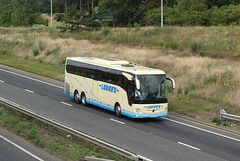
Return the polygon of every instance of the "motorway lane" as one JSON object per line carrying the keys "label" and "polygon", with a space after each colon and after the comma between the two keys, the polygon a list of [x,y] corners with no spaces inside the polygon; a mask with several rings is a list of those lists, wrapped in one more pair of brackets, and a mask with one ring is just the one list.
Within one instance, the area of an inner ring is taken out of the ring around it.
{"label": "motorway lane", "polygon": [[[219,160],[222,158],[229,160],[238,160],[239,156],[238,152],[239,146],[239,142],[214,135],[182,125],[177,124],[168,120],[163,119],[141,120],[136,120],[125,118],[119,119],[127,124],[123,126],[109,121],[109,117],[118,120],[113,113],[98,108],[93,106],[85,107],[74,104],[70,98],[64,95],[61,88],[54,87],[27,79],[4,71],[0,71],[0,79],[6,83],[3,87],[0,83],[0,94],[15,102],[30,108],[40,113],[56,119],[73,126],[81,130],[97,137],[111,142],[115,144],[148,157],[154,160],[159,160],[160,157],[164,160],[190,160],[194,159],[203,160]],[[59,106],[59,101],[63,101],[73,105],[71,108],[61,104],[61,109]],[[181,144],[179,142],[193,146],[201,150],[192,149]],[[45,108],[51,104],[48,102],[54,102],[51,108]],[[22,91],[28,89],[35,92],[34,94],[26,91]],[[215,158],[214,156],[218,156],[220,158]],[[37,85],[41,84],[41,88]]]}
{"label": "motorway lane", "polygon": [[36,147],[25,140],[14,134],[2,128],[0,128],[0,160],[3,161],[42,161],[47,160],[56,161],[60,161],[60,159],[50,154],[42,149]]}

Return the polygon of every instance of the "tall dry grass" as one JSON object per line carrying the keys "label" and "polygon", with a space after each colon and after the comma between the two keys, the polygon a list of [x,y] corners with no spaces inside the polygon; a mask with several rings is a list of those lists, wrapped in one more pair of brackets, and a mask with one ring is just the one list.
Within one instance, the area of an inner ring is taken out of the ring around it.
{"label": "tall dry grass", "polygon": [[[0,39],[15,43],[13,51],[14,51],[13,55],[31,61],[36,61],[49,63],[57,65],[61,64],[63,65],[66,57],[73,56],[80,56],[121,59],[126,60],[147,66],[164,70],[168,76],[174,78],[176,82],[176,89],[170,96],[170,101],[174,101],[178,104],[179,98],[185,97],[187,98],[182,107],[187,106],[189,101],[193,99],[205,101],[207,106],[204,110],[208,109],[209,116],[212,116],[218,109],[227,107],[231,111],[240,115],[240,72],[240,65],[238,62],[227,60],[222,60],[194,55],[188,50],[172,50],[164,48],[156,48],[139,45],[129,45],[108,41],[103,43],[97,42],[91,42],[87,40],[78,40],[71,38],[67,38],[53,37],[46,32],[39,32],[21,33],[12,31],[6,34],[0,34]],[[189,28],[183,29],[178,27],[173,29],[176,33],[173,37],[175,41],[186,45],[190,38],[189,34],[196,35],[192,39],[210,43],[209,36],[199,36],[198,32],[203,32],[204,28],[196,28],[185,34]],[[37,49],[40,53],[37,55],[33,55],[33,49]],[[194,111],[202,111],[197,104]],[[212,28],[213,31],[208,32],[209,35],[216,34]],[[124,33],[130,33],[129,29],[124,29]],[[188,106],[194,106],[193,102]],[[151,28],[146,28],[145,30],[151,30]],[[172,32],[170,29],[167,34]],[[193,111],[192,107],[189,112]],[[140,34],[146,33],[142,31]]]}

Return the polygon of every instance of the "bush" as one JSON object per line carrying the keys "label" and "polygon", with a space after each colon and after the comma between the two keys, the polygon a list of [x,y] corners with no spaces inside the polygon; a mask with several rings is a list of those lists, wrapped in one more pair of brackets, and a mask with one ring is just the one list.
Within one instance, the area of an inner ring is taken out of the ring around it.
{"label": "bush", "polygon": [[160,11],[161,12],[160,8],[153,8],[155,9],[151,9],[149,10],[144,13],[145,17],[144,16],[145,23],[146,25],[151,26],[151,25],[160,26],[161,22],[161,15]]}
{"label": "bush", "polygon": [[204,55],[205,57],[205,52],[201,44],[197,42],[194,42],[190,44],[190,50],[193,54],[194,53],[198,54],[203,57]]}
{"label": "bush", "polygon": [[64,15],[63,13],[56,13],[54,16],[54,18],[57,22],[62,21],[63,21]]}
{"label": "bush", "polygon": [[221,124],[221,119],[220,121],[219,117],[215,117],[211,119],[213,123],[217,123],[215,124],[219,125]]}
{"label": "bush", "polygon": [[59,46],[57,47],[52,50],[47,50],[46,54],[47,56],[52,54],[57,55],[59,55],[61,50],[61,47]]}
{"label": "bush", "polygon": [[110,32],[110,28],[103,28],[102,32],[101,32],[104,36],[108,36]]}
{"label": "bush", "polygon": [[46,18],[42,18],[44,17],[40,16],[36,18],[34,22],[36,24],[42,24],[46,26],[48,26],[49,22],[50,21]]}
{"label": "bush", "polygon": [[224,14],[226,10],[227,8],[228,10],[228,6],[223,6],[220,8],[219,8],[215,6],[216,7],[213,7],[210,11],[211,16],[210,17],[210,25],[215,25],[213,26],[221,25],[225,24],[224,20],[223,16],[224,18]]}
{"label": "bush", "polygon": [[43,44],[40,40],[39,44],[39,48],[41,52],[42,51],[46,48],[44,44],[43,46]]}
{"label": "bush", "polygon": [[28,137],[31,139],[36,139],[38,137],[37,132],[35,129],[33,129],[29,132]]}
{"label": "bush", "polygon": [[38,56],[39,55],[39,51],[36,47],[34,50],[33,48],[33,54],[34,56]]}
{"label": "bush", "polygon": [[134,23],[134,27],[138,28],[142,27],[141,26],[139,23],[135,22]]}
{"label": "bush", "polygon": [[225,24],[230,25],[230,24],[234,24],[239,25],[240,23],[240,13],[239,15],[240,11],[240,4],[238,5],[230,5],[226,10],[223,17],[224,17]]}

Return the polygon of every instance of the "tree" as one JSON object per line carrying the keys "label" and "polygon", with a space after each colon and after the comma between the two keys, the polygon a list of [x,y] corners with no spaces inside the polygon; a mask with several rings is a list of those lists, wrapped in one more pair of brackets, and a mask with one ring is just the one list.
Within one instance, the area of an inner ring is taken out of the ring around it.
{"label": "tree", "polygon": [[14,0],[7,0],[9,1],[4,0],[0,0],[0,25],[3,26],[10,26],[11,24],[11,15],[13,14],[11,14],[13,9],[12,5],[12,1]]}
{"label": "tree", "polygon": [[136,22],[139,23],[142,25],[144,25],[145,24],[144,19],[144,12],[148,10],[149,9],[158,8],[160,5],[160,0],[146,0],[142,1],[136,0],[99,0],[99,7],[106,10],[106,12],[113,12],[117,20],[117,24],[120,26],[133,25],[135,21]]}
{"label": "tree", "polygon": [[34,24],[34,23],[41,15],[40,10],[41,4],[39,0],[10,0],[6,1],[4,0],[0,0],[0,21],[0,25],[5,26],[28,26]]}
{"label": "tree", "polygon": [[68,2],[69,1],[65,0],[65,10],[66,14],[68,10]]}
{"label": "tree", "polygon": [[207,4],[208,8],[211,8],[215,6],[219,7],[227,5],[228,7],[230,4],[234,4],[235,2],[235,0],[207,0],[206,2],[206,6]]}

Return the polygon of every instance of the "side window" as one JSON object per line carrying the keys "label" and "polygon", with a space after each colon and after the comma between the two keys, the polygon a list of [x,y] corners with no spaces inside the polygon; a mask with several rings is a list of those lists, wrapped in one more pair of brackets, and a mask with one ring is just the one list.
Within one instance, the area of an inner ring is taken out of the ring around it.
{"label": "side window", "polygon": [[123,84],[123,79],[122,75],[120,71],[116,71],[115,82],[115,84],[121,86],[122,88]]}
{"label": "side window", "polygon": [[71,66],[69,65],[66,66],[66,71],[69,73],[71,73]]}
{"label": "side window", "polygon": [[115,75],[116,71],[112,69],[106,69],[105,78],[106,76],[106,82],[113,84],[115,84]]}
{"label": "side window", "polygon": [[97,67],[97,73],[98,77],[97,75],[99,81],[105,81],[105,68],[101,67]]}
{"label": "side window", "polygon": [[88,64],[82,63],[82,68],[81,73],[83,74],[80,74],[84,77],[89,77],[89,75]]}
{"label": "side window", "polygon": [[96,71],[97,67],[93,65],[89,65],[89,75],[91,79],[97,79],[96,75]]}

